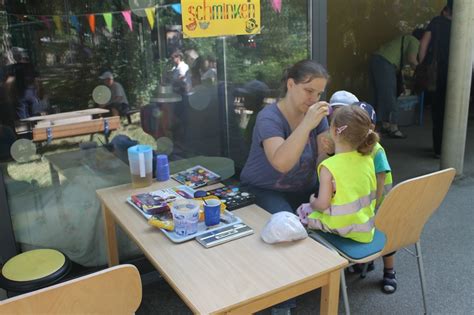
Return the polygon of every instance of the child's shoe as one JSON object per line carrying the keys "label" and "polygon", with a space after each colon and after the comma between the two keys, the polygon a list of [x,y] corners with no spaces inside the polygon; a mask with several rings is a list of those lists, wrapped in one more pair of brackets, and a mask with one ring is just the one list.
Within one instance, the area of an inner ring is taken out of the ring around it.
{"label": "child's shoe", "polygon": [[392,269],[384,269],[384,273],[382,283],[382,292],[383,292],[387,294],[391,294],[395,292],[397,288],[396,272]]}

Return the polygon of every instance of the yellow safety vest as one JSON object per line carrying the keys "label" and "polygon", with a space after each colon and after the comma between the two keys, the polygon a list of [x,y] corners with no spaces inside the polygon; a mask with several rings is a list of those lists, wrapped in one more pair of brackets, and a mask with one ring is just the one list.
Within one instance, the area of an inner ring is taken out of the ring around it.
{"label": "yellow safety vest", "polygon": [[323,161],[318,168],[318,176],[320,172],[321,166],[325,166],[331,173],[336,187],[336,191],[333,195],[330,207],[323,211],[314,211],[308,217],[316,227],[324,231],[332,233],[364,243],[368,243],[373,240],[374,230],[374,213],[376,201],[376,181],[374,165],[373,161],[370,155],[365,156],[355,151],[340,153]]}
{"label": "yellow safety vest", "polygon": [[[390,171],[386,173],[386,174],[382,199],[383,199],[386,194],[392,189],[393,183],[392,175],[391,171]],[[386,156],[386,154],[384,148],[377,142],[371,154],[371,155],[375,162],[375,157],[377,153],[378,153],[381,149]]]}

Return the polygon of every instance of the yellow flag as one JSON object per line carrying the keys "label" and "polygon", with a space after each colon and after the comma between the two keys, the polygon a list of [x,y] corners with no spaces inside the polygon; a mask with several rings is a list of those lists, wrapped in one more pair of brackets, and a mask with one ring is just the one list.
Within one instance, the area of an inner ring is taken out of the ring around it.
{"label": "yellow flag", "polygon": [[153,29],[155,20],[155,7],[151,8],[146,8],[145,10],[148,21],[150,25],[150,28]]}
{"label": "yellow flag", "polygon": [[57,29],[59,33],[62,33],[62,27],[61,20],[60,16],[55,15],[54,17],[53,15],[53,20]]}

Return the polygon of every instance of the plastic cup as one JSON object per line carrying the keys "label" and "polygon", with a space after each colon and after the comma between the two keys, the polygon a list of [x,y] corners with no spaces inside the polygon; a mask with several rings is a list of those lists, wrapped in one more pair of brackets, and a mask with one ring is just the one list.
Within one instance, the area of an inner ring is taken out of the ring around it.
{"label": "plastic cup", "polygon": [[179,199],[172,203],[171,207],[171,211],[173,216],[174,228],[175,233],[180,236],[184,236],[191,235],[196,233],[198,228],[199,212],[199,202],[191,199]]}
{"label": "plastic cup", "polygon": [[127,149],[132,182],[132,186],[135,188],[145,187],[151,185],[152,181],[153,169],[152,161],[153,157],[152,150],[151,146],[145,145],[136,145],[131,147]]}
{"label": "plastic cup", "polygon": [[156,177],[157,181],[165,181],[169,179],[170,177],[169,164],[167,155],[157,155],[156,158]]}
{"label": "plastic cup", "polygon": [[205,225],[207,226],[211,226],[216,225],[220,223],[220,217],[221,201],[217,199],[208,199],[204,205],[204,211]]}

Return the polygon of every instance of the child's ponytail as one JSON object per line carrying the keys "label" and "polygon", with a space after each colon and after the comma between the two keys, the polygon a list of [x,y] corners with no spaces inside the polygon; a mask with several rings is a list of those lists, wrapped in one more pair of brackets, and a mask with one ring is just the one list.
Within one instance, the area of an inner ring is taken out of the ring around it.
{"label": "child's ponytail", "polygon": [[379,140],[379,135],[371,129],[369,129],[368,133],[367,131],[366,139],[358,146],[357,151],[364,155],[370,155],[375,145]]}

